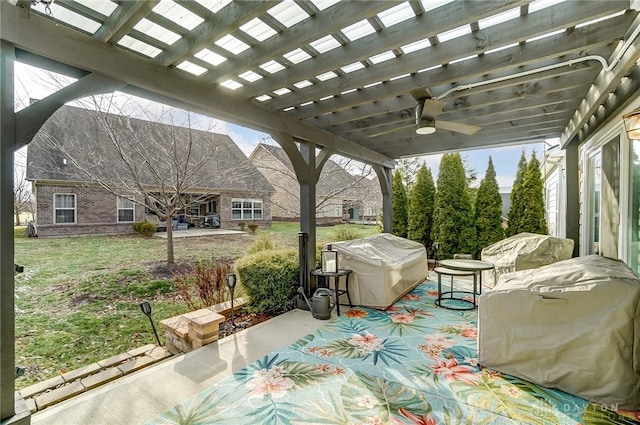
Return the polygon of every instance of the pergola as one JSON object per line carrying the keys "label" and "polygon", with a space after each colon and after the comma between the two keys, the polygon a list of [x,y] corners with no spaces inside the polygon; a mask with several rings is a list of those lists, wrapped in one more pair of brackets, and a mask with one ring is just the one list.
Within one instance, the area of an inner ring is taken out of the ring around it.
{"label": "pergola", "polygon": [[[3,0],[0,4],[0,240],[0,420],[29,424],[29,416],[14,399],[14,339],[13,152],[29,143],[44,122],[64,103],[88,95],[118,90],[196,112],[270,134],[286,150],[300,181],[301,232],[308,233],[306,266],[313,266],[315,245],[315,184],[325,161],[335,153],[373,165],[382,187],[385,231],[391,231],[391,174],[395,158],[518,144],[559,137],[566,152],[567,211],[565,236],[579,242],[578,145],[628,105],[640,88],[637,1],[551,0],[494,0],[350,1],[346,0],[268,1],[194,0],[190,1],[32,0]],[[14,109],[14,60],[78,78],[75,83],[15,114]],[[418,135],[415,127],[432,125],[435,117],[435,133]],[[426,117],[414,116],[416,105],[425,99]]]}

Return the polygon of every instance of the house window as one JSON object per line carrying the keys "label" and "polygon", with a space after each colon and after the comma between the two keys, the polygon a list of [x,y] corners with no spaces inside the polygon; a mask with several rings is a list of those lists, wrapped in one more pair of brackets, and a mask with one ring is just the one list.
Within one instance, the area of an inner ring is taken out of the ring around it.
{"label": "house window", "polygon": [[129,199],[121,197],[117,197],[117,204],[118,222],[134,222],[135,212],[134,202]]}
{"label": "house window", "polygon": [[76,194],[54,194],[54,224],[71,224],[76,223]]}
{"label": "house window", "polygon": [[239,220],[262,219],[263,215],[262,204],[262,200],[256,199],[232,199],[232,203],[231,218],[235,220]]}

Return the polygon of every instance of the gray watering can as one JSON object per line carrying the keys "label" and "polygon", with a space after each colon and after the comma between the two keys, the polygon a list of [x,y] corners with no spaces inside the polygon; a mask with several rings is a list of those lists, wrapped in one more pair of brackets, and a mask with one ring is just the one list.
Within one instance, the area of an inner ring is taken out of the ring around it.
{"label": "gray watering can", "polygon": [[317,319],[324,320],[330,319],[332,310],[335,306],[334,292],[332,290],[325,288],[320,288],[316,290],[312,297],[311,302],[306,296],[302,287],[299,287],[297,292],[301,294],[310,308],[313,317]]}

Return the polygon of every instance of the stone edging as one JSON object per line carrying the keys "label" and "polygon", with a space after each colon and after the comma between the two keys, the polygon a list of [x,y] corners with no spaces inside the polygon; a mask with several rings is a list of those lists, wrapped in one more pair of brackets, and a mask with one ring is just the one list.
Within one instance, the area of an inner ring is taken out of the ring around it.
{"label": "stone edging", "polygon": [[38,383],[22,389],[18,391],[25,401],[29,410],[33,413],[99,386],[147,366],[158,362],[172,356],[170,352],[165,349],[154,344],[149,344],[121,354],[97,362]]}
{"label": "stone edging", "polygon": [[[159,362],[179,353],[174,344],[170,343],[170,335],[173,330],[168,330],[166,348],[161,347],[154,344],[149,344],[129,351],[68,372],[19,390],[19,394],[25,401],[28,409],[33,413],[109,382],[145,367]],[[227,301],[207,308],[161,321],[163,325],[167,327],[163,322],[174,323],[180,322],[182,327],[186,325],[186,331],[183,336],[186,352],[218,340],[218,323],[231,314],[231,302]],[[246,303],[245,298],[237,298],[234,303],[234,310],[240,310]]]}

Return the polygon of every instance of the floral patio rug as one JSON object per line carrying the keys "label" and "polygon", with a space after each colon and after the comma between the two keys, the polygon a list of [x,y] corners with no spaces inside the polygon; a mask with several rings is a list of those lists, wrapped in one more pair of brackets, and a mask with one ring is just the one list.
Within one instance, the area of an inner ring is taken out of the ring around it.
{"label": "floral patio rug", "polygon": [[172,424],[190,425],[211,424],[423,424],[638,424],[640,412],[613,411],[560,391],[546,388],[478,366],[476,347],[477,311],[451,311],[434,306],[436,284],[426,281],[386,311],[363,308],[354,308],[328,322],[326,326],[285,348],[275,351],[217,384],[150,421],[147,425]]}

